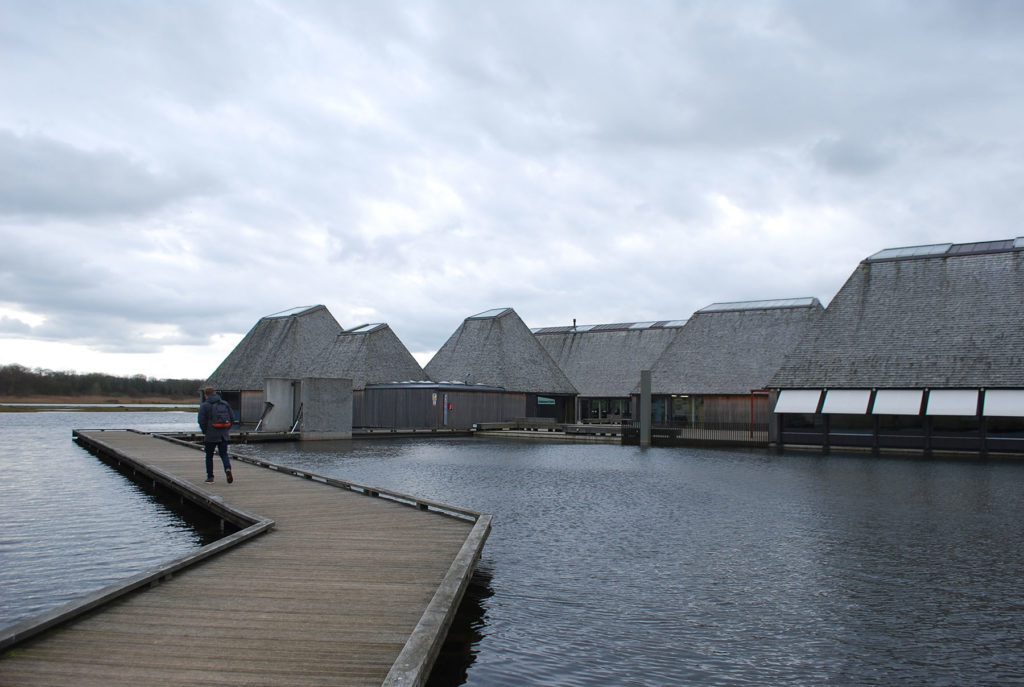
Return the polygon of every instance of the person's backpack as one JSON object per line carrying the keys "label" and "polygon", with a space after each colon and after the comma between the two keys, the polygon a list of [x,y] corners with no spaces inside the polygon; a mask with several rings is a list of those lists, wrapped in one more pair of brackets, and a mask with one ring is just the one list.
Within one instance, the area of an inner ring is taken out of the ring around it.
{"label": "person's backpack", "polygon": [[222,399],[215,402],[211,405],[211,425],[215,428],[230,428],[232,425],[233,415],[230,406]]}

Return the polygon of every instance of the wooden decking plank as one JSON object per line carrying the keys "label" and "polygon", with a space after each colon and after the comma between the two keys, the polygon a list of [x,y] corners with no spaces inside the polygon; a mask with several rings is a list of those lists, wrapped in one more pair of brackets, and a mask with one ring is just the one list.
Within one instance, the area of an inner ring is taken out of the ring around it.
{"label": "wooden decking plank", "polygon": [[472,523],[234,461],[235,484],[228,486],[219,472],[214,485],[200,484],[205,474],[202,453],[140,433],[107,431],[100,438],[123,453],[200,486],[205,492],[228,500],[247,512],[275,519],[275,529],[206,560],[152,588],[132,594],[36,638],[22,642],[0,660],[0,685],[135,684],[237,685],[241,684],[344,685],[380,684],[409,639],[472,530]]}

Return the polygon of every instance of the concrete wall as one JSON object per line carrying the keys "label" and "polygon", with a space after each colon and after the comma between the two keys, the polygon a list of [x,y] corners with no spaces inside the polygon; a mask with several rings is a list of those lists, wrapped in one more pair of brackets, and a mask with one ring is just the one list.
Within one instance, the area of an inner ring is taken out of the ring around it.
{"label": "concrete wall", "polygon": [[273,404],[273,408],[266,414],[260,431],[273,432],[283,432],[290,431],[294,423],[294,391],[293,384],[295,380],[282,378],[266,378],[264,386],[264,400]]}
{"label": "concrete wall", "polygon": [[301,383],[301,399],[302,407],[301,440],[313,440],[350,439],[352,435],[352,380],[341,378],[302,378]]}

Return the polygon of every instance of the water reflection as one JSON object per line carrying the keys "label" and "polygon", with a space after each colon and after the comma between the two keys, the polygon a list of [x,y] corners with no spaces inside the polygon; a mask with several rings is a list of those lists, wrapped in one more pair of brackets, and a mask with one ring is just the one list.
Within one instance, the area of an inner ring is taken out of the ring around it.
{"label": "water reflection", "polygon": [[469,670],[475,660],[478,650],[477,648],[484,637],[487,620],[485,601],[494,595],[491,585],[492,572],[486,565],[479,565],[472,577],[445,641],[441,649],[434,669],[427,683],[427,687],[445,687],[465,684]]}
{"label": "water reflection", "polygon": [[71,433],[73,427],[143,427],[154,430],[179,430],[194,425],[194,414],[177,412],[128,413],[112,412],[99,413],[54,411],[37,413],[0,413],[0,462],[4,476],[0,483],[0,626],[8,626],[203,545],[203,539],[184,517],[160,506],[139,487],[74,444]]}

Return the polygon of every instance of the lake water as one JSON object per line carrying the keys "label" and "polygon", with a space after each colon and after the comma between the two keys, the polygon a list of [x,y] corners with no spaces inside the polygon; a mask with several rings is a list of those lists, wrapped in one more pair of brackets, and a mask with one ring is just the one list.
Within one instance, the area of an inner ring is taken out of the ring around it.
{"label": "lake water", "polygon": [[1024,684],[1024,465],[682,449],[649,449],[604,445],[551,445],[472,439],[432,441],[390,441],[245,447],[277,462],[492,513],[495,521],[480,564],[482,574],[470,603],[479,609],[458,632],[476,639],[462,658],[448,657],[446,684],[489,685],[980,685]]}
{"label": "lake water", "polygon": [[7,626],[195,549],[204,539],[186,520],[156,502],[135,484],[73,443],[71,428],[102,428],[131,427],[153,431],[190,430],[195,423],[194,414],[181,412],[107,412],[53,411],[0,413],[0,621],[0,626]]}
{"label": "lake water", "polygon": [[[235,450],[325,474],[493,513],[494,527],[464,606],[432,681],[432,685],[968,685],[1024,684],[1024,463],[989,463],[593,445],[549,445],[480,439],[366,441],[238,446]],[[121,476],[71,442],[71,426],[193,426],[189,413],[37,413],[0,416],[0,461],[16,474],[0,487],[0,602],[5,610],[22,592],[8,584],[8,569],[23,565],[10,552],[25,544],[56,553],[45,566],[32,563],[37,600],[68,594],[79,582],[78,566],[88,557],[112,580],[134,571],[112,572],[145,553],[156,562],[198,545],[186,525],[165,519],[167,514]],[[60,522],[79,519],[113,501],[128,509],[93,519],[93,532],[73,535],[83,552],[70,551]],[[49,482],[65,470],[73,473],[57,493]],[[12,536],[35,523],[36,536]],[[110,537],[122,547],[111,557]],[[33,459],[21,458],[33,443]]]}

